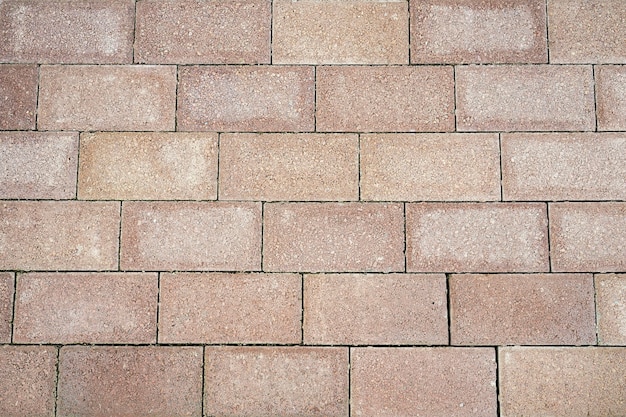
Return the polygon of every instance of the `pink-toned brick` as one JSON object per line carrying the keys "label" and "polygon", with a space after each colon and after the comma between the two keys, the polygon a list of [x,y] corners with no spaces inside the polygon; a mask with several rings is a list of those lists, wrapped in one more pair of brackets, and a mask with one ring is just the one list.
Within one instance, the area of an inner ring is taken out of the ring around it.
{"label": "pink-toned brick", "polygon": [[457,129],[461,131],[513,131],[517,130],[536,131],[551,131],[555,130],[572,131],[595,130],[595,117],[592,66],[564,66],[530,65],[518,66],[502,65],[500,66],[461,66],[456,68],[456,83]]}
{"label": "pink-toned brick", "polygon": [[240,131],[244,132],[267,131],[314,131],[315,86],[314,68],[302,66],[193,66],[181,68],[179,73],[178,102],[178,130],[189,131]]}
{"label": "pink-toned brick", "polygon": [[626,345],[626,274],[603,274],[595,276],[596,301],[598,328],[598,343],[602,345]]}
{"label": "pink-toned brick", "polygon": [[12,273],[4,272],[0,272],[0,343],[10,343],[11,341],[13,314],[14,286],[14,277]]}
{"label": "pink-toned brick", "polygon": [[301,339],[301,277],[295,274],[170,274],[160,276],[159,343],[206,343],[210,344],[225,343],[272,343],[276,344],[299,343]]}
{"label": "pink-toned brick", "polygon": [[[0,130],[26,130],[35,128],[35,117],[37,100],[38,70],[35,65],[0,65]],[[0,3],[0,11],[2,6]]]}
{"label": "pink-toned brick", "polygon": [[444,275],[382,274],[324,274],[322,275],[306,275],[304,279],[304,342],[308,344],[354,345],[377,344],[448,344],[447,302],[446,297],[446,280]]}
{"label": "pink-toned brick", "polygon": [[215,199],[217,195],[217,134],[213,133],[85,133],[80,136],[80,170],[78,176],[78,198],[86,199],[153,200],[157,199],[170,200]]}
{"label": "pink-toned brick", "polygon": [[72,201],[62,202],[40,201],[30,202],[8,201],[0,201],[0,266],[0,270],[109,270],[118,268],[118,260],[120,205],[114,202],[78,202]]}
{"label": "pink-toned brick", "polygon": [[38,128],[42,130],[103,130],[107,131],[120,130],[140,131],[147,130],[174,130],[174,124],[176,100],[176,68],[172,66],[118,66],[75,65],[71,66],[42,66],[40,70],[40,81],[38,115]]}
{"label": "pink-toned brick", "polygon": [[263,266],[266,271],[286,272],[295,271],[318,272],[329,272],[372,271],[381,272],[400,271],[404,269],[403,208],[401,204],[367,203],[271,203],[265,205],[264,218],[264,251]]}
{"label": "pink-toned brick", "polygon": [[120,416],[187,416],[200,417],[202,396],[202,347],[102,347],[70,346],[61,348],[59,370],[57,413],[58,417],[83,416],[103,417],[115,415]]}
{"label": "pink-toned brick", "polygon": [[626,130],[626,66],[597,66],[595,69],[596,83],[597,105],[598,130],[602,131],[621,130]]}
{"label": "pink-toned brick", "polygon": [[121,269],[126,270],[197,270],[240,271],[259,270],[261,265],[261,203],[163,202],[129,202],[123,204],[122,215],[121,256]]}
{"label": "pink-toned brick", "polygon": [[201,64],[270,63],[270,42],[271,2],[267,0],[248,0],[244,2],[236,0],[173,0],[168,1],[154,0],[137,1],[137,16],[135,54],[135,62],[144,63],[189,64]]}
{"label": "pink-toned brick", "polygon": [[415,272],[547,272],[549,268],[548,263],[548,243],[546,205],[538,203],[519,204],[513,203],[424,203],[406,205],[407,262],[407,270]]}
{"label": "pink-toned brick", "polygon": [[593,279],[591,275],[567,274],[464,275],[450,276],[450,294],[451,344],[456,345],[587,345],[596,343]]}
{"label": "pink-toned brick", "polygon": [[220,138],[220,199],[231,200],[284,200],[295,201],[312,200],[317,201],[358,200],[358,135],[333,134],[223,134]]}
{"label": "pink-toned brick", "polygon": [[53,343],[58,344],[85,343],[156,343],[156,319],[158,288],[157,274],[137,273],[27,273],[18,275],[17,281],[14,332],[14,343]]}
{"label": "pink-toned brick", "polygon": [[552,269],[557,272],[614,272],[626,270],[626,202],[606,202],[604,203],[555,203],[549,205],[550,225],[551,255]]}
{"label": "pink-toned brick", "polygon": [[414,416],[453,417],[476,416],[497,416],[496,381],[496,366],[494,350],[490,348],[354,348],[351,352],[351,408],[353,416],[404,417]]}
{"label": "pink-toned brick", "polygon": [[208,415],[218,417],[235,416],[273,416],[277,417],[298,416],[309,416],[346,417],[348,413],[348,348],[268,347],[207,347],[205,355],[205,399],[204,412]]}
{"label": "pink-toned brick", "polygon": [[360,149],[361,183],[361,196],[362,200],[397,201],[441,201],[500,200],[500,155],[498,137],[494,134],[381,134],[377,135],[362,135]]}

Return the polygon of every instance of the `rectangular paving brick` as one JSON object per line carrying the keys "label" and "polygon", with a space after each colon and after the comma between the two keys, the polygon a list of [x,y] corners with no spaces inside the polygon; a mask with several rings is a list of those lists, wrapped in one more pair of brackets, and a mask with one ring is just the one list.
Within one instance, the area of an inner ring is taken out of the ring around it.
{"label": "rectangular paving brick", "polygon": [[[38,70],[36,65],[18,65],[0,64],[0,130],[24,130],[35,129],[35,119],[37,100],[38,76]],[[2,42],[0,42],[0,48],[2,48]],[[0,4],[0,11],[3,5]]]}
{"label": "rectangular paving brick", "polygon": [[120,130],[138,131],[149,130],[174,130],[174,123],[176,100],[176,68],[172,66],[115,66],[76,65],[72,66],[41,66],[38,113],[38,129],[43,130],[103,130],[107,131]]}
{"label": "rectangular paving brick", "polygon": [[261,203],[165,202],[124,202],[122,212],[121,255],[121,270],[159,270],[163,271],[182,270],[194,271],[198,270],[239,271],[260,270],[261,262]]}
{"label": "rectangular paving brick", "polygon": [[178,274],[165,273],[160,278],[159,343],[206,343],[210,344],[225,343],[272,343],[276,344],[299,343],[301,339],[301,276],[294,274],[200,274],[196,273]]}
{"label": "rectangular paving brick", "polygon": [[63,202],[41,201],[26,202],[22,201],[0,201],[0,247],[0,270],[106,270],[117,269],[118,260],[120,205],[114,202],[81,202],[69,201]]}
{"label": "rectangular paving brick", "polygon": [[355,345],[378,344],[448,344],[448,336],[446,280],[444,275],[384,274],[322,274],[320,275],[305,275],[304,280],[304,319],[303,323],[304,343],[311,344],[330,344]]}
{"label": "rectangular paving brick", "polygon": [[626,415],[626,403],[624,395],[626,391],[626,348],[590,347],[510,347],[499,349],[500,396],[501,416],[527,416],[582,417],[587,416],[594,417]]}
{"label": "rectangular paving brick", "polygon": [[10,343],[11,341],[13,314],[14,286],[14,277],[13,273],[5,272],[0,272],[0,343]]}
{"label": "rectangular paving brick", "polygon": [[545,0],[422,0],[418,2],[410,1],[411,13],[411,62],[420,64],[427,63],[546,63],[548,59],[546,33],[546,19]]}
{"label": "rectangular paving brick", "polygon": [[275,0],[273,4],[273,25],[272,48],[273,63],[278,64],[407,64],[409,56],[409,37],[407,0],[363,1],[359,0],[307,1]]}
{"label": "rectangular paving brick", "polygon": [[626,130],[626,66],[610,66],[596,66],[595,70],[598,130],[603,131],[622,130]]}
{"label": "rectangular paving brick", "polygon": [[82,416],[145,416],[149,415],[178,417],[187,416],[200,417],[202,396],[202,347],[105,347],[69,346],[61,348],[60,355],[57,410],[58,417]]}
{"label": "rectangular paving brick", "polygon": [[450,276],[450,291],[451,341],[452,345],[587,345],[596,343],[595,315],[593,279],[591,275],[573,274],[522,274],[500,275],[476,275],[465,274]]}
{"label": "rectangular paving brick", "polygon": [[353,416],[405,417],[414,416],[446,416],[453,417],[476,416],[497,416],[496,379],[496,366],[494,350],[490,348],[352,348],[351,353],[351,406]]}
{"label": "rectangular paving brick", "polygon": [[595,276],[596,301],[598,328],[598,343],[602,345],[626,345],[626,274],[601,274]]}
{"label": "rectangular paving brick", "polygon": [[137,13],[135,51],[135,62],[141,63],[192,64],[203,64],[270,63],[270,44],[271,2],[267,0],[248,0],[244,2],[233,0],[211,0],[207,1],[189,0],[142,0],[137,3]]}
{"label": "rectangular paving brick", "polygon": [[14,332],[14,342],[19,343],[52,343],[59,344],[82,343],[156,343],[156,318],[158,291],[157,275],[146,273],[27,273],[18,275],[17,281]]}
{"label": "rectangular paving brick", "polygon": [[220,138],[220,199],[231,200],[287,200],[296,201],[312,200],[316,201],[327,200],[358,200],[358,135],[334,134],[222,134]]}
{"label": "rectangular paving brick", "polygon": [[548,226],[545,203],[421,203],[423,204],[406,204],[407,270],[414,272],[547,272],[549,268],[548,261]]}
{"label": "rectangular paving brick", "polygon": [[412,131],[441,132],[454,130],[454,89],[453,68],[448,66],[424,67],[395,66],[390,67],[345,66],[324,66],[317,69],[317,93],[316,114],[318,131],[361,132],[393,132]]}
{"label": "rectangular paving brick", "polygon": [[360,145],[361,195],[362,200],[397,201],[475,201],[500,200],[500,154],[498,138],[496,134],[380,134],[378,135],[362,135]]}
{"label": "rectangular paving brick", "polygon": [[97,199],[142,200],[217,199],[217,155],[218,141],[216,133],[85,133],[80,136],[80,169],[78,175],[78,199]]}
{"label": "rectangular paving brick", "polygon": [[314,131],[315,87],[314,68],[302,66],[192,66],[181,68],[179,72],[177,129],[185,131],[238,131],[245,132],[268,131]]}
{"label": "rectangular paving brick", "polygon": [[218,417],[235,416],[245,417],[268,416],[280,417],[295,416],[347,417],[348,413],[348,348],[313,348],[295,347],[207,347],[205,351],[205,386],[204,411],[206,415]]}
{"label": "rectangular paving brick", "polygon": [[604,203],[554,203],[549,205],[550,223],[550,237],[552,270],[560,272],[618,272],[626,269],[626,202],[606,202]]}
{"label": "rectangular paving brick", "polygon": [[264,248],[263,267],[265,271],[288,272],[298,271],[307,272],[381,272],[402,271],[404,267],[404,255],[403,208],[401,204],[366,203],[270,203],[265,205],[263,238]]}
{"label": "rectangular paving brick", "polygon": [[502,135],[502,178],[503,196],[505,200],[611,200],[626,199],[626,133],[546,133],[534,134],[520,133]]}
{"label": "rectangular paving brick", "polygon": [[461,131],[514,131],[518,130],[535,131],[584,131],[595,130],[595,117],[592,66],[566,66],[528,65],[520,66],[500,65],[498,66],[460,66],[456,68],[456,83],[457,129]]}

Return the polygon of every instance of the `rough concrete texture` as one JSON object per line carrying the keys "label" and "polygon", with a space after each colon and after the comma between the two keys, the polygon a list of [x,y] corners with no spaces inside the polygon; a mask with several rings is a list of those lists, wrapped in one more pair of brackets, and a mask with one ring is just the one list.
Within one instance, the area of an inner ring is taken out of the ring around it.
{"label": "rough concrete texture", "polygon": [[595,276],[596,301],[597,307],[598,337],[598,343],[601,345],[626,345],[626,274],[600,274]]}
{"label": "rough concrete texture", "polygon": [[5,130],[26,130],[35,128],[38,80],[38,68],[34,65],[16,65],[0,64],[0,129]]}
{"label": "rough concrete texture", "polygon": [[626,130],[626,66],[612,66],[604,65],[595,67],[597,106],[597,118],[598,130],[605,131]]}
{"label": "rough concrete texture", "polygon": [[13,273],[3,272],[0,275],[0,343],[10,343],[12,335],[13,308],[14,292],[14,277]]}

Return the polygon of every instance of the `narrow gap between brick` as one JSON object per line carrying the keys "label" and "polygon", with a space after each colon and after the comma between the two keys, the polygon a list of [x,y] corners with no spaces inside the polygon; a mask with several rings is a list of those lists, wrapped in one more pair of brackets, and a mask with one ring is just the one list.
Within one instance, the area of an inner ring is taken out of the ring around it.
{"label": "narrow gap between brick", "polygon": [[274,14],[274,4],[273,0],[271,0],[270,3],[270,60],[269,65],[273,65],[273,30],[274,24],[273,26]]}
{"label": "narrow gap between brick", "polygon": [[451,311],[450,282],[450,275],[452,274],[447,273],[445,274],[446,280],[446,291],[447,313],[447,319],[448,341],[448,345],[452,346],[451,333]]}
{"label": "narrow gap between brick", "polygon": [[500,201],[504,201],[503,198],[503,174],[502,153],[502,145],[501,134],[498,134],[499,154],[499,171],[500,179]]}
{"label": "narrow gap between brick", "polygon": [[596,65],[591,66],[592,70],[593,86],[594,110],[595,132],[598,132],[598,122],[597,101],[596,80],[595,69]]}
{"label": "narrow gap between brick", "polygon": [[160,306],[161,284],[161,272],[157,272],[157,295],[156,316],[156,340],[155,338],[157,345],[159,342],[159,328],[160,322],[159,324],[160,312]]}
{"label": "narrow gap between brick", "polygon": [[304,311],[305,307],[304,302],[304,274],[300,274],[301,278],[301,339],[301,344],[304,345]]}
{"label": "narrow gap between brick", "polygon": [[220,199],[219,193],[220,177],[220,153],[221,137],[221,133],[218,133],[217,144],[217,159],[216,168],[217,172],[216,185],[216,200]]}
{"label": "narrow gap between brick", "polygon": [[361,134],[357,134],[358,141],[357,152],[358,177],[358,201],[361,201]]}
{"label": "narrow gap between brick", "polygon": [[546,208],[547,226],[548,254],[549,272],[552,272],[551,248],[550,225],[549,204],[547,201],[546,204]]}
{"label": "narrow gap between brick", "polygon": [[61,346],[56,346],[56,370],[55,368],[56,374],[55,382],[54,403],[54,416],[56,417],[58,413],[58,399],[59,385],[60,363],[60,352]]}
{"label": "narrow gap between brick", "polygon": [[179,93],[178,95],[179,83],[179,70],[178,65],[175,66],[176,72],[176,76],[175,95],[175,99],[174,120],[174,132],[178,131],[178,99]]}
{"label": "narrow gap between brick", "polygon": [[40,94],[41,74],[41,65],[37,65],[37,86],[36,95],[35,116],[35,125],[34,130],[39,130],[39,125],[38,127],[39,119],[39,98]]}
{"label": "narrow gap between brick", "polygon": [[351,360],[351,352],[352,348],[348,346],[348,401],[348,417],[352,417],[352,401],[351,394],[352,396],[351,390],[352,382],[351,369],[352,365]]}
{"label": "narrow gap between brick", "polygon": [[501,416],[500,399],[500,374],[499,355],[499,351],[498,347],[494,347],[495,351],[496,374],[495,376],[496,378],[496,382],[495,380],[496,386],[496,408],[497,416],[499,417]]}
{"label": "narrow gap between brick", "polygon": [[317,84],[317,66],[313,66],[314,72],[314,127],[313,131],[317,133],[317,97],[318,93]]}
{"label": "narrow gap between brick", "polygon": [[80,171],[80,150],[82,137],[82,133],[80,132],[78,133],[77,154],[76,171],[75,192],[74,199],[78,201],[78,188],[79,184],[78,182]]}
{"label": "narrow gap between brick", "polygon": [[546,0],[545,5],[545,14],[546,18],[545,25],[546,43],[547,53],[547,61],[549,65],[550,63],[550,52],[549,31],[549,26],[548,5],[548,1],[550,0]]}
{"label": "narrow gap between brick", "polygon": [[13,297],[11,324],[11,336],[10,340],[12,344],[14,343],[15,323],[15,317],[17,293],[17,280],[18,272],[16,272],[15,274],[14,272],[13,287]]}
{"label": "narrow gap between brick", "polygon": [[202,346],[202,377],[201,398],[201,416],[204,417],[205,415],[204,411],[205,405],[205,364],[206,350],[206,346]]}
{"label": "narrow gap between brick", "polygon": [[456,75],[456,66],[452,65],[453,73],[453,95],[454,117],[454,132],[458,132],[457,121],[457,96]]}
{"label": "narrow gap between brick", "polygon": [[403,232],[404,244],[403,249],[404,267],[403,272],[407,273],[407,230],[406,223],[407,225],[406,216],[406,202],[403,202]]}
{"label": "narrow gap between brick", "polygon": [[265,202],[261,202],[261,262],[260,269],[262,273],[264,270],[264,222],[265,224],[264,216],[264,210]]}
{"label": "narrow gap between brick", "polygon": [[136,63],[135,58],[136,38],[136,29],[137,23],[136,25],[137,15],[137,1],[139,0],[135,0],[134,3],[134,11],[133,22],[132,35],[133,39],[132,56],[132,61],[134,65]]}
{"label": "narrow gap between brick", "polygon": [[593,274],[592,277],[593,292],[594,302],[594,307],[595,333],[595,337],[596,345],[600,344],[599,343],[599,330],[598,325],[599,327],[598,318],[598,307],[597,300],[596,279],[597,274]]}
{"label": "narrow gap between brick", "polygon": [[119,217],[118,238],[118,261],[117,270],[121,272],[121,250],[122,228],[122,213],[124,201],[120,201]]}
{"label": "narrow gap between brick", "polygon": [[411,65],[411,15],[410,0],[406,2],[407,11],[407,15],[408,19],[407,18],[408,29],[407,34],[408,32],[408,64]]}

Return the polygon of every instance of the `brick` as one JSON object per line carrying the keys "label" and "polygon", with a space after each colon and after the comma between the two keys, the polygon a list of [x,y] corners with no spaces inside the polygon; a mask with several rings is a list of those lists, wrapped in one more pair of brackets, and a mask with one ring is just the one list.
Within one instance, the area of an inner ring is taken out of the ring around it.
{"label": "brick", "polygon": [[14,277],[12,273],[4,272],[0,272],[0,343],[10,343],[12,331],[13,313],[14,285]]}
{"label": "brick", "polygon": [[568,131],[595,130],[595,115],[592,71],[590,66],[550,66],[546,65],[530,66],[518,66],[500,65],[498,66],[461,66],[456,69],[457,127],[459,131],[512,131],[516,130],[539,131],[552,131],[557,130]]}
{"label": "brick", "polygon": [[176,100],[176,68],[172,66],[89,66],[76,65],[72,66],[41,66],[40,82],[38,126],[40,130],[103,130],[107,131],[120,130],[173,130]]}
{"label": "brick", "polygon": [[26,202],[22,201],[1,201],[0,206],[0,242],[4,243],[0,248],[0,270],[106,270],[117,269],[118,263],[119,229],[119,203],[111,202],[83,202],[69,201],[63,202],[41,201]]}
{"label": "brick", "polygon": [[313,67],[295,66],[272,67],[268,66],[194,66],[181,68],[179,73],[178,102],[178,130],[203,131],[236,131],[245,132],[268,131],[314,131],[315,80]]}
{"label": "brick", "polygon": [[208,1],[182,0],[164,2],[160,0],[144,0],[137,3],[137,18],[135,52],[135,61],[141,63],[178,64],[203,64],[270,63],[270,41],[271,3],[266,0],[250,0],[243,2],[232,0],[212,0]]}
{"label": "brick", "polygon": [[503,195],[505,200],[605,200],[626,199],[626,188],[623,183],[626,176],[626,134],[597,133],[559,133],[529,134],[502,134],[502,179]]}
{"label": "brick", "polygon": [[236,416],[321,416],[336,417],[348,415],[348,352],[346,348],[271,347],[207,347],[205,353],[205,414],[217,417]]}
{"label": "brick", "polygon": [[301,200],[329,201],[338,200],[358,200],[358,135],[330,134],[223,134],[220,138],[220,199],[231,200]]}
{"label": "brick", "polygon": [[299,343],[301,339],[301,277],[295,274],[199,274],[162,274],[160,292],[159,343],[203,343],[207,344],[230,343],[247,343],[252,344],[271,343],[276,344]]}
{"label": "brick", "polygon": [[406,204],[407,270],[414,272],[547,272],[549,268],[548,263],[548,244],[546,208],[544,204],[534,203],[425,203],[421,204]]}
{"label": "brick", "polygon": [[500,403],[502,416],[537,415],[548,415],[556,417],[579,417],[588,416],[595,417],[626,414],[626,403],[624,395],[626,391],[626,348],[572,347],[509,347],[499,349],[500,389]]}
{"label": "brick", "polygon": [[608,202],[604,203],[554,203],[549,205],[550,221],[551,259],[553,270],[559,272],[611,272],[622,271],[626,269],[626,203],[620,202]]}
{"label": "brick", "polygon": [[194,271],[198,270],[235,271],[259,270],[261,265],[261,205],[257,203],[163,202],[128,202],[123,204],[122,215],[121,260],[121,270],[183,270]]}
{"label": "brick", "polygon": [[80,170],[78,176],[78,199],[152,200],[217,199],[217,133],[115,133],[85,133],[81,135],[80,148]]}
{"label": "brick", "polygon": [[351,398],[352,412],[354,416],[365,416],[374,415],[382,417],[435,416],[461,417],[466,416],[497,416],[496,379],[496,363],[493,348],[447,348],[352,348],[351,353]]}
{"label": "brick", "polygon": [[361,199],[366,200],[393,201],[441,201],[500,200],[500,155],[498,137],[493,134],[379,134],[379,135],[361,135],[360,161],[361,165]]}
{"label": "brick", "polygon": [[[35,119],[37,100],[38,70],[35,65],[3,65],[0,65],[0,130],[27,130],[35,128]],[[0,11],[2,6],[0,3]]]}
{"label": "brick", "polygon": [[602,131],[621,130],[626,130],[626,66],[595,66],[597,106],[598,130]]}
{"label": "brick", "polygon": [[596,301],[597,309],[598,331],[598,340],[599,344],[608,345],[626,345],[626,274],[603,274],[595,276]]}
{"label": "brick", "polygon": [[15,199],[73,199],[76,194],[76,182],[78,158],[78,135],[74,133],[12,132],[0,132],[0,198]]}
{"label": "brick", "polygon": [[428,63],[546,63],[548,59],[546,33],[546,13],[544,0],[510,0],[506,1],[490,0],[427,0],[418,2],[410,2],[411,14],[411,62],[419,64]]}
{"label": "brick", "polygon": [[375,274],[328,274],[324,275],[306,275],[304,279],[304,316],[303,327],[305,344],[354,345],[379,344],[448,344],[448,334],[446,287],[445,275]]}
{"label": "brick", "polygon": [[474,275],[463,274],[450,276],[450,292],[451,344],[456,345],[587,345],[596,343],[593,279],[591,275],[572,274]]}
{"label": "brick", "polygon": [[379,272],[402,271],[404,266],[403,243],[403,208],[401,204],[365,203],[270,203],[265,205],[264,216],[264,251],[263,266],[265,271],[286,272],[294,271],[311,272],[347,272],[374,271]]}
{"label": "brick", "polygon": [[355,66],[317,68],[317,131],[360,132],[413,131],[437,132],[454,130],[454,99],[453,94],[454,84],[452,67],[445,66],[431,67],[411,67],[407,66],[381,67]]}
{"label": "brick", "polygon": [[294,2],[290,0],[278,0],[273,2],[273,26],[272,49],[273,63],[282,64],[408,64],[409,50],[409,36],[407,0],[366,1],[355,0],[313,1]]}
{"label": "brick", "polygon": [[19,343],[48,343],[61,344],[84,343],[156,343],[156,319],[158,288],[157,274],[137,273],[27,273],[18,275],[14,330],[14,342]]}
{"label": "brick", "polygon": [[109,416],[113,415],[136,416],[144,415],[167,416],[201,416],[202,380],[202,347],[103,347],[69,346],[61,348],[59,370],[57,415],[61,417],[70,416]]}

